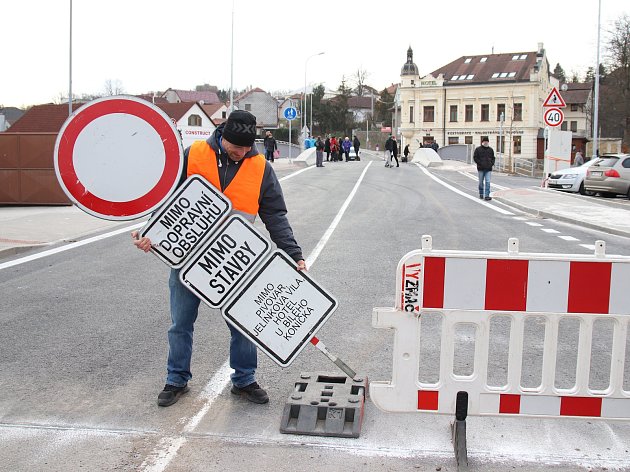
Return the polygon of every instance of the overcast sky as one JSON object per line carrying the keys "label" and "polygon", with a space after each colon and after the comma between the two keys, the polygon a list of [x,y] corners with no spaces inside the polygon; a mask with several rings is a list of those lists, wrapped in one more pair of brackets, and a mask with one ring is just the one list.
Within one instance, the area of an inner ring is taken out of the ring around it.
{"label": "overcast sky", "polygon": [[[104,93],[106,81],[118,82],[129,95],[169,89],[192,89],[199,84],[208,83],[228,90],[230,85],[232,11],[234,11],[233,85],[237,91],[251,85],[271,92],[282,90],[302,90],[306,79],[309,84],[324,83],[327,89],[336,89],[344,76],[351,85],[359,69],[367,73],[367,84],[379,89],[398,82],[408,47],[413,47],[415,61],[422,76],[464,55],[517,52],[535,51],[538,43],[543,41],[552,70],[558,61],[569,76],[573,70],[581,75],[596,62],[597,24],[597,0],[530,0],[515,2],[500,0],[475,1],[465,0],[422,1],[418,0],[390,0],[376,4],[364,1],[238,0],[215,1],[207,0],[73,0],[72,90],[75,95]],[[21,106],[59,101],[59,96],[68,96],[70,0],[0,0],[2,35],[0,78],[0,106]],[[619,16],[630,11],[629,0],[602,0],[602,55],[607,31]],[[321,51],[324,55],[308,58]]]}

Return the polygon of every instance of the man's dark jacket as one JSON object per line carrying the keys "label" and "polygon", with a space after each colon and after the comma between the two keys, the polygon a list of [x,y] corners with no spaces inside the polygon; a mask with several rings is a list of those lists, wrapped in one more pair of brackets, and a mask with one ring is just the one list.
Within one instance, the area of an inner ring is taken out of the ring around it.
{"label": "man's dark jacket", "polygon": [[485,171],[492,170],[495,162],[495,158],[493,148],[489,147],[480,146],[475,149],[473,157],[474,160],[477,165],[477,171]]}

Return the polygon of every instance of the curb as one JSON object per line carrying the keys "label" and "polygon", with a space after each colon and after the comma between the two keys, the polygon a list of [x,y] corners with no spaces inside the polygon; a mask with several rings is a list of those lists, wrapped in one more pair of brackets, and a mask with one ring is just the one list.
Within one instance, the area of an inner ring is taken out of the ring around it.
{"label": "curb", "polygon": [[580,220],[575,218],[571,218],[541,210],[537,210],[504,198],[499,196],[500,197],[493,197],[494,200],[515,208],[539,218],[545,218],[552,219],[582,226],[591,229],[597,230],[606,233],[624,237],[630,237],[630,232],[625,231]]}

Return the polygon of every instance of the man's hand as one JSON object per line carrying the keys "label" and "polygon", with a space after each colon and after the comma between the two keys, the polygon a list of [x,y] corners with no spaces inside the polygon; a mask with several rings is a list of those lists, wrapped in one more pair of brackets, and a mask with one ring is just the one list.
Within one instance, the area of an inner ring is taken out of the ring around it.
{"label": "man's hand", "polygon": [[139,238],[139,232],[134,230],[131,234],[131,235],[134,241],[133,244],[139,249],[145,252],[145,253],[150,251],[152,245],[150,239],[146,237]]}
{"label": "man's hand", "polygon": [[297,270],[300,271],[307,271],[307,268],[304,260],[300,260],[298,261],[297,262]]}

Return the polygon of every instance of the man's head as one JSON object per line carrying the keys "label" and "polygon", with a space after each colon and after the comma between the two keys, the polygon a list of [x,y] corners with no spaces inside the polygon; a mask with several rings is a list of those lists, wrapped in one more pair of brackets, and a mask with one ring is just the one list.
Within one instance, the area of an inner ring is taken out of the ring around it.
{"label": "man's head", "polygon": [[239,161],[250,151],[254,143],[256,136],[256,117],[249,112],[242,110],[235,110],[229,116],[223,130],[222,137],[222,146],[232,160]]}
{"label": "man's head", "polygon": [[487,147],[489,146],[489,138],[487,137],[483,137],[482,140],[482,146]]}

